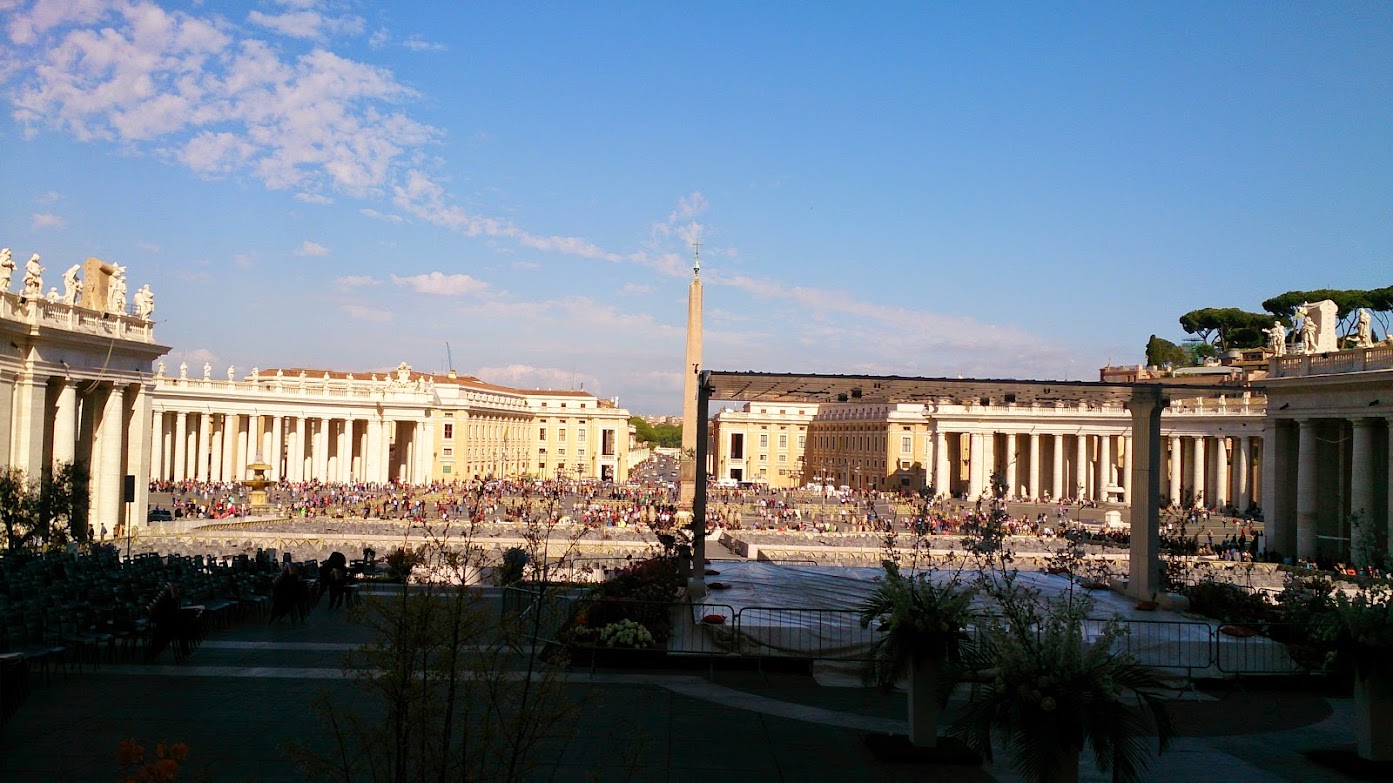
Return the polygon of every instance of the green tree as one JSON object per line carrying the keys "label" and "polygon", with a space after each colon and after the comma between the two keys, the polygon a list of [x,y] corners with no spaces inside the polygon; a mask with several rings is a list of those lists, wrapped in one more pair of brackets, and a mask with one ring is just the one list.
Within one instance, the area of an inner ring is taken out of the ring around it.
{"label": "green tree", "polygon": [[1235,308],[1202,308],[1185,313],[1178,320],[1185,333],[1195,335],[1201,340],[1220,350],[1257,347],[1263,344],[1263,329],[1271,325],[1272,317],[1264,313],[1254,313]]}
{"label": "green tree", "polygon": [[1174,367],[1187,366],[1190,362],[1190,357],[1182,347],[1170,341],[1152,334],[1146,346],[1146,361],[1148,366],[1161,367],[1167,365]]}
{"label": "green tree", "polygon": [[666,448],[676,448],[681,446],[681,426],[668,424],[652,425],[638,417],[631,417],[630,422],[635,428],[636,437],[639,441]]}
{"label": "green tree", "polygon": [[90,530],[88,524],[89,480],[86,468],[79,463],[65,462],[57,465],[51,473],[36,481],[28,479],[22,469],[11,467],[0,469],[0,517],[10,549],[40,546],[61,546],[70,540],[82,543],[90,540]]}

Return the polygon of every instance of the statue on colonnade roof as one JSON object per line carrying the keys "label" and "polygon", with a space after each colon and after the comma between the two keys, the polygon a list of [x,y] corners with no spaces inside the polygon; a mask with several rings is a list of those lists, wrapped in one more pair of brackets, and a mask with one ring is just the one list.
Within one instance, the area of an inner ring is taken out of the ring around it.
{"label": "statue on colonnade roof", "polygon": [[8,291],[12,276],[16,266],[14,262],[10,248],[0,248],[0,291]]}
{"label": "statue on colonnade roof", "polygon": [[40,258],[39,254],[33,254],[26,265],[23,281],[24,288],[23,292],[24,296],[37,298],[42,296],[42,275],[45,269],[40,263]]}
{"label": "statue on colonnade roof", "polygon": [[73,305],[77,305],[81,297],[83,282],[77,275],[81,270],[81,265],[75,263],[63,275],[63,282],[65,290],[61,300],[66,304]]}
{"label": "statue on colonnade roof", "polygon": [[148,321],[154,313],[154,297],[147,283],[141,287],[136,293],[134,297],[134,302],[136,310],[136,314],[141,318]]}

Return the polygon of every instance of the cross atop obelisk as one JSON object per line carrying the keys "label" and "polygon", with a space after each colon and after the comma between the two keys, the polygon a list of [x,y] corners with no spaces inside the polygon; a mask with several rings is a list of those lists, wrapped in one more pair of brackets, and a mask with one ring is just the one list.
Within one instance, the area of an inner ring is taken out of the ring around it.
{"label": "cross atop obelisk", "polygon": [[700,241],[694,241],[693,277],[689,289],[688,312],[686,332],[685,358],[683,368],[682,451],[679,466],[680,485],[678,505],[689,508],[695,494],[696,468],[695,458],[697,442],[697,393],[700,367],[702,359],[702,286],[699,278],[700,266]]}

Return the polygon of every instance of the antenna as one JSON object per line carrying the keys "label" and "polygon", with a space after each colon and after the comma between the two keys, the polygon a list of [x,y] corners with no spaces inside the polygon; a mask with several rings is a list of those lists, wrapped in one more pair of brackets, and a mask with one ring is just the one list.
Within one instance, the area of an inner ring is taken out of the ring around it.
{"label": "antenna", "polygon": [[693,260],[694,277],[699,276],[700,266],[700,258],[699,253],[701,244],[700,240],[697,240],[692,243],[694,250],[694,262]]}
{"label": "antenna", "polygon": [[453,366],[451,350],[448,341],[445,344],[447,355],[447,370],[452,371],[454,370]]}

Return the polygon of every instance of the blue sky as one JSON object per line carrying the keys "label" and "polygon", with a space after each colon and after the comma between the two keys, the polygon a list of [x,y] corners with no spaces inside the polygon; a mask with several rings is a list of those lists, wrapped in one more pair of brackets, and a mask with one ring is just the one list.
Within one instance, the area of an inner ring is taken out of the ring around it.
{"label": "blue sky", "polygon": [[1296,288],[1366,288],[1393,284],[1393,7],[1387,3],[837,3],[397,3],[315,0],[197,3],[0,1],[0,241],[22,260],[39,252],[51,279],[89,255],[128,265],[132,288],[149,282],[157,297],[158,338],[193,366],[308,366],[370,372],[406,361],[421,370],[444,370],[448,341],[456,370],[517,387],[586,388],[642,413],[677,413],[691,240],[702,241],[708,368],[1091,379],[1104,362],[1138,362],[1150,333],[1180,340],[1179,314],[1202,305],[1258,309],[1262,299]]}

